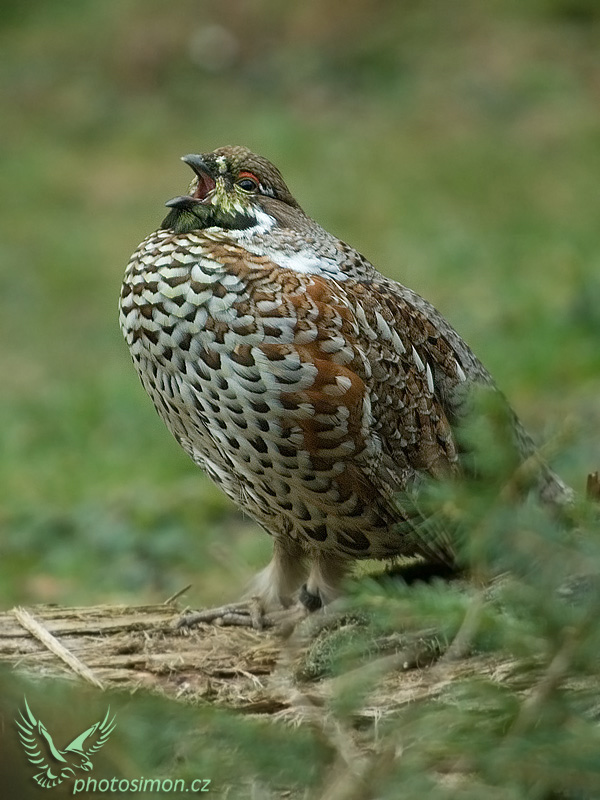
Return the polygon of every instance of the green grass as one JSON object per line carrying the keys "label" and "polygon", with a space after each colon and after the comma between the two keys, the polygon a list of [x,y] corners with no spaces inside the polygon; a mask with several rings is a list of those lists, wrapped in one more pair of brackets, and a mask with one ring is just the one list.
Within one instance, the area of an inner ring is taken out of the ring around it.
{"label": "green grass", "polygon": [[[157,0],[106,0],[98,2],[7,4],[2,12],[0,86],[3,114],[0,268],[2,277],[0,496],[0,603],[159,600],[191,581],[191,603],[231,599],[268,555],[269,543],[177,449],[139,386],[117,326],[116,303],[124,266],[137,243],[162,220],[164,201],[185,188],[189,177],[179,155],[241,142],[274,159],[304,207],[325,226],[358,247],[385,273],[404,282],[433,301],[481,356],[532,431],[543,440],[567,428],[571,431],[560,464],[565,477],[581,488],[587,470],[598,468],[600,257],[597,202],[600,132],[596,101],[600,72],[596,58],[599,22],[593,5],[580,2],[579,17],[564,3],[462,5],[370,3],[229,4],[164,3]],[[232,61],[214,72],[202,65],[210,52],[210,24],[221,26],[237,49]]]}

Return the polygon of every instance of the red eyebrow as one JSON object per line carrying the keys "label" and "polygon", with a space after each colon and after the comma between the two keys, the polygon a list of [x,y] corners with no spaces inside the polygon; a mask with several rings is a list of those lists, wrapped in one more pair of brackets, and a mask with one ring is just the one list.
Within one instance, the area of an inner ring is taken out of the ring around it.
{"label": "red eyebrow", "polygon": [[259,179],[252,173],[248,171],[241,171],[238,176],[238,179],[246,178],[250,178],[254,180],[258,183],[260,183]]}

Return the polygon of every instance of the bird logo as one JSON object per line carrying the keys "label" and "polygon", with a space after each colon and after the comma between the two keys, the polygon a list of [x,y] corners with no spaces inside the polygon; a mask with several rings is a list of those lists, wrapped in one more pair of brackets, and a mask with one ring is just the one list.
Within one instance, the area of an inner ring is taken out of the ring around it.
{"label": "bird logo", "polygon": [[38,770],[33,778],[43,788],[51,788],[75,776],[76,770],[91,771],[93,767],[90,757],[105,744],[116,725],[114,715],[110,718],[110,705],[103,720],[95,723],[76,737],[62,750],[56,746],[50,733],[44,724],[33,715],[24,696],[25,713],[19,709],[19,718],[15,719],[19,736],[29,762]]}

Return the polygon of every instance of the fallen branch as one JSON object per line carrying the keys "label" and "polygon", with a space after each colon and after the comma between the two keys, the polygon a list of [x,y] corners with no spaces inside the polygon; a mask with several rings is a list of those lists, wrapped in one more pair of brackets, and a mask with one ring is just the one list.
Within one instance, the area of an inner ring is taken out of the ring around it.
{"label": "fallen branch", "polygon": [[[123,688],[130,691],[151,690],[188,702],[202,701],[238,709],[248,713],[298,717],[305,715],[306,705],[302,699],[310,691],[311,703],[325,703],[341,679],[324,675],[307,680],[304,668],[314,642],[310,635],[293,637],[293,643],[274,631],[202,624],[191,630],[181,631],[174,626],[181,612],[171,604],[142,606],[103,606],[68,608],[43,606],[0,613],[0,663],[12,665],[15,670],[49,678],[82,679],[104,688]],[[471,656],[451,665],[433,680],[422,681],[429,668],[427,660],[417,666],[415,659],[406,657],[405,643],[400,636],[397,645],[382,652],[385,673],[360,712],[362,719],[378,718],[416,700],[436,695],[449,681],[448,669],[458,676],[497,673],[501,665],[497,658]]]}

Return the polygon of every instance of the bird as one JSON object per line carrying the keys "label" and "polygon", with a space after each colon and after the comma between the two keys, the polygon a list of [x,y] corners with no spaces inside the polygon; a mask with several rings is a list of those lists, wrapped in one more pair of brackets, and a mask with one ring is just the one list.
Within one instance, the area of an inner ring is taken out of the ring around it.
{"label": "bird", "polygon": [[[253,581],[249,591],[264,610],[299,603],[310,612],[334,600],[351,565],[358,559],[384,559],[412,555],[442,562],[455,558],[450,545],[431,536],[415,519],[415,504],[401,499],[417,493],[424,481],[450,479],[465,472],[457,430],[468,412],[471,387],[482,387],[503,398],[488,371],[436,308],[412,290],[381,274],[365,257],[310,218],[295,199],[276,165],[242,146],[226,146],[207,153],[182,156],[194,175],[187,192],[166,202],[169,211],[159,228],[142,241],[128,263],[120,297],[120,325],[142,384],[170,432],[193,461],[273,538],[273,558]],[[539,464],[535,488],[542,501],[559,507],[570,502],[571,489],[544,463]],[[536,456],[535,444],[509,406],[511,435],[520,462]]]}
{"label": "bird", "polygon": [[110,718],[110,706],[103,720],[95,723],[74,739],[62,750],[57,748],[50,733],[43,722],[35,718],[29,707],[26,696],[24,698],[25,714],[21,710],[16,721],[19,736],[27,757],[36,770],[42,770],[34,775],[34,780],[43,788],[51,788],[76,775],[75,768],[87,772],[94,768],[89,757],[105,744],[116,725],[114,716]]}

